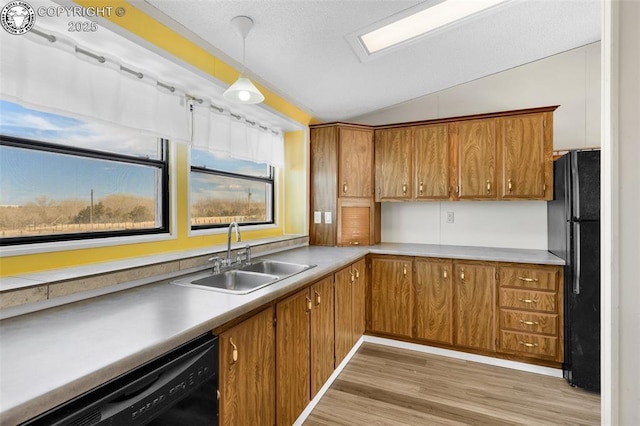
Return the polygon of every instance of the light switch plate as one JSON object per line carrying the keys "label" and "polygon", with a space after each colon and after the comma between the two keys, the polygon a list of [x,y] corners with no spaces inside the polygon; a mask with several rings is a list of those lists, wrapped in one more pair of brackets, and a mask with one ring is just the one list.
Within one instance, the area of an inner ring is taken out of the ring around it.
{"label": "light switch plate", "polygon": [[332,213],[330,212],[325,212],[325,224],[331,224],[332,222]]}
{"label": "light switch plate", "polygon": [[321,211],[314,211],[314,224],[321,224],[322,222]]}

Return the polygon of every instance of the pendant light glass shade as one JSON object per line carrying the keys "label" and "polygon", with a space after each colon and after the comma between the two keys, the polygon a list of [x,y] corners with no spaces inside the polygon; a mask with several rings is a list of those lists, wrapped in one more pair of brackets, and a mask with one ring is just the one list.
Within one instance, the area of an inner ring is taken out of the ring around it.
{"label": "pendant light glass shade", "polygon": [[232,85],[223,93],[223,97],[230,102],[248,104],[256,104],[264,101],[264,96],[249,79],[241,75],[236,82]]}
{"label": "pendant light glass shade", "polygon": [[242,62],[243,70],[237,81],[233,84],[223,93],[223,97],[227,100],[234,103],[249,104],[255,104],[260,103],[264,100],[264,96],[248,78],[244,76],[245,58],[245,44],[246,38],[253,25],[253,20],[246,16],[237,16],[231,20],[231,24],[241,37],[243,41]]}

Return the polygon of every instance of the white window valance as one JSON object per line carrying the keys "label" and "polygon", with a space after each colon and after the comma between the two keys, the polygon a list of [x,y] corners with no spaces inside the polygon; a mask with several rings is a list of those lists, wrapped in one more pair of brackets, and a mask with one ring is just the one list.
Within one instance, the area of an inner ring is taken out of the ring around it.
{"label": "white window valance", "polygon": [[[250,118],[216,106],[204,98],[188,94],[181,88],[159,79],[152,73],[103,54],[84,48],[68,37],[47,30],[37,29],[19,37],[0,31],[0,76],[0,95],[7,100],[68,115],[95,119],[169,139],[237,158],[259,162],[265,162],[282,168],[284,161],[283,135],[281,131],[263,126]],[[200,102],[192,101],[195,96]]]}

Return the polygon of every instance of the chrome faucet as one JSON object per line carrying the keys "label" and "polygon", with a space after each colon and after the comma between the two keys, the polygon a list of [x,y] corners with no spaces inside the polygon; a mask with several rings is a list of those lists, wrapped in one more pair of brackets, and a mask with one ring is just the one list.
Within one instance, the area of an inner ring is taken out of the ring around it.
{"label": "chrome faucet", "polygon": [[229,225],[228,232],[228,240],[227,249],[226,262],[227,266],[232,264],[231,255],[231,233],[233,228],[235,227],[236,241],[236,242],[240,242],[241,241],[241,237],[239,229],[239,226],[237,222],[233,222]]}

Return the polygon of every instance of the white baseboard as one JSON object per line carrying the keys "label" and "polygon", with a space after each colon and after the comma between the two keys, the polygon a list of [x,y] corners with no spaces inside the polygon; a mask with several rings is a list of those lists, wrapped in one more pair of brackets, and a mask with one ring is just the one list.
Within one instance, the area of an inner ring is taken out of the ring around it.
{"label": "white baseboard", "polygon": [[313,410],[323,396],[329,388],[363,343],[365,336],[362,336],[356,343],[349,353],[345,357],[335,370],[310,403],[306,407],[293,424],[293,426],[301,426]]}
{"label": "white baseboard", "polygon": [[293,426],[301,426],[344,368],[355,354],[362,344],[366,342],[415,351],[485,364],[549,376],[563,378],[562,370],[553,368],[534,365],[513,361],[484,356],[424,345],[365,335],[360,338],[319,391],[311,402],[307,406],[294,423]]}
{"label": "white baseboard", "polygon": [[481,363],[495,366],[502,367],[544,375],[555,377],[563,377],[561,369],[554,368],[535,365],[514,361],[462,352],[441,348],[405,342],[389,339],[365,335],[367,336],[363,336],[363,341],[387,346],[410,350],[431,354],[444,356],[457,359]]}

